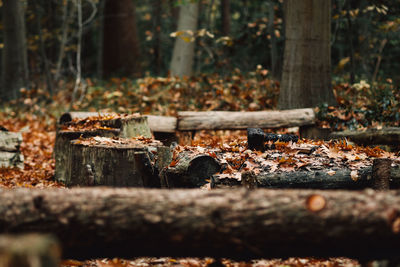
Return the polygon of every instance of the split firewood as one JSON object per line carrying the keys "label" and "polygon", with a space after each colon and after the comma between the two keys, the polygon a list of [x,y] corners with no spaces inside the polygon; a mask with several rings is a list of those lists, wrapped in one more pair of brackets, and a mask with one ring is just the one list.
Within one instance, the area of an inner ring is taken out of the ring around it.
{"label": "split firewood", "polygon": [[23,168],[23,164],[24,158],[20,151],[20,145],[22,142],[22,133],[11,132],[7,131],[3,126],[3,130],[0,130],[0,167],[14,167]]}
{"label": "split firewood", "polygon": [[276,190],[169,190],[134,189],[81,188],[68,190],[62,189],[36,190],[29,189],[0,190],[0,232],[24,233],[33,231],[51,233],[57,236],[61,243],[65,258],[84,259],[100,257],[120,257],[131,258],[139,256],[152,256],[187,257],[185,256],[240,258],[244,259],[259,258],[275,258],[301,256],[326,257],[344,256],[360,259],[388,259],[398,257],[398,249],[400,245],[400,196],[398,191],[377,192],[372,190],[358,191]]}

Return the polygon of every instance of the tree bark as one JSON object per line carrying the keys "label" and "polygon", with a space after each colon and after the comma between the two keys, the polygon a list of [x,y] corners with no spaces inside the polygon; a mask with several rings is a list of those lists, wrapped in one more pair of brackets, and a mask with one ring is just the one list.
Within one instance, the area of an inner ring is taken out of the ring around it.
{"label": "tree bark", "polygon": [[25,235],[0,235],[0,267],[15,267],[19,266],[28,267],[55,267],[60,266],[61,250],[57,241],[52,236],[33,234],[29,234]]}
{"label": "tree bark", "polygon": [[222,31],[221,31],[223,36],[229,36],[231,31],[231,23],[230,4],[230,0],[221,0],[221,17],[222,27]]}
{"label": "tree bark", "polygon": [[65,184],[68,186],[102,186],[125,187],[160,187],[160,182],[152,160],[153,156],[152,152],[156,153],[157,149],[157,144],[143,145],[145,144],[114,143],[112,138],[108,141],[105,137],[106,142],[95,144],[82,144],[81,140],[72,141],[68,148],[66,160],[62,163],[65,165]]}
{"label": "tree bark", "polygon": [[361,259],[397,258],[400,244],[400,195],[398,191],[376,192],[371,190],[354,192],[345,191],[281,190],[216,190],[212,191],[194,190],[105,189],[83,189],[62,189],[40,190],[25,189],[9,190],[0,190],[0,232],[6,233],[42,232],[55,234],[61,242],[65,258],[125,257],[130,258],[137,256],[198,256],[240,258],[263,258],[301,256],[325,257],[342,256]]}
{"label": "tree bark", "polygon": [[216,111],[204,112],[178,112],[178,130],[197,130],[206,129],[210,130],[225,129],[246,129],[250,127],[265,128],[269,128],[290,127],[314,124],[315,120],[315,115],[313,109],[296,109],[298,110],[276,111],[265,111],[243,112]]}
{"label": "tree bark", "polygon": [[134,1],[130,0],[105,0],[104,17],[104,35],[103,39],[104,43],[103,48],[103,74],[107,76],[118,74],[125,76],[136,76],[140,75],[140,57],[138,36],[136,25],[136,18]]}
{"label": "tree bark", "polygon": [[[195,52],[195,42],[191,39],[197,30],[198,17],[199,9],[199,3],[197,2],[193,2],[182,4],[180,8],[179,19],[178,23],[177,32],[183,32],[183,34],[176,37],[172,57],[170,68],[171,74],[173,76],[177,76],[181,77],[186,76],[191,76],[193,72],[193,68]],[[192,34],[188,33],[191,32]]]}
{"label": "tree bark", "polygon": [[24,9],[22,5],[22,1],[16,0],[4,0],[2,9],[3,11],[2,15],[3,19],[4,45],[2,57],[2,94],[1,98],[4,100],[9,100],[18,98],[20,89],[28,85],[28,74],[27,51]]}
{"label": "tree bark", "polygon": [[330,37],[331,1],[321,0],[306,0],[302,1],[292,0],[286,0],[285,21],[286,28],[285,30],[286,36],[283,72],[278,107],[284,109],[314,107],[324,103],[335,106],[336,102],[331,86],[331,70]]}
{"label": "tree bark", "polygon": [[[259,188],[273,188],[310,189],[338,189],[357,190],[374,187],[374,183],[372,167],[365,167],[356,172],[349,169],[338,169],[333,173],[326,170],[314,171],[301,171],[272,173],[263,173],[255,175],[254,181]],[[221,188],[241,186],[244,183],[234,178],[219,178],[218,175],[213,177],[211,185],[212,188]],[[395,189],[400,188],[400,170],[399,166],[389,169],[389,180],[390,188]]]}
{"label": "tree bark", "polygon": [[[102,119],[101,114],[95,113],[69,112],[71,113],[65,113],[60,117],[59,121],[61,125],[58,128],[69,126],[73,126],[72,130],[57,130],[54,152],[55,164],[55,179],[60,182],[67,183],[67,165],[65,165],[72,140],[83,138],[88,138],[97,136],[106,137],[117,137],[128,138],[140,136],[151,138],[151,133],[147,123],[147,117],[138,117],[134,115],[124,116],[118,116],[113,119]],[[85,122],[98,123],[99,127],[92,129],[84,129]],[[80,119],[74,122],[73,119]]]}

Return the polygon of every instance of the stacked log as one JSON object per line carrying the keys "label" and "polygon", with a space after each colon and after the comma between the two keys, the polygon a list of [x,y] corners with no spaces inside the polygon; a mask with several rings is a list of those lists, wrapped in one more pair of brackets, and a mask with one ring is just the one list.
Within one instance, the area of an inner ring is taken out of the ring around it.
{"label": "stacked log", "polygon": [[14,167],[23,168],[23,163],[24,159],[22,154],[20,152],[20,145],[22,141],[22,134],[20,133],[11,132],[7,131],[3,126],[0,132],[0,167]]}

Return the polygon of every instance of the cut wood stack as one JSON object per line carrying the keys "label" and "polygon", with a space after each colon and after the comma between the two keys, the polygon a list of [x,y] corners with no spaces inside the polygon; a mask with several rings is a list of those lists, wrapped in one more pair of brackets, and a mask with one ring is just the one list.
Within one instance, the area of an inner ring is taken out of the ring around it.
{"label": "cut wood stack", "polygon": [[23,156],[20,152],[20,147],[22,140],[22,134],[20,133],[10,132],[4,129],[5,130],[0,130],[0,167],[14,167],[23,168],[23,160],[24,162]]}

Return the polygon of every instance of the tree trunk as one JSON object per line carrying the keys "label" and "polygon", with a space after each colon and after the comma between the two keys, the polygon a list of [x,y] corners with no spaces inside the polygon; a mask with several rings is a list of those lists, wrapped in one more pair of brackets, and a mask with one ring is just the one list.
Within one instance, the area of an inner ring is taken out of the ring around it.
{"label": "tree trunk", "polygon": [[137,34],[135,8],[134,1],[130,0],[105,0],[104,17],[104,34],[103,39],[104,43],[103,50],[103,61],[104,75],[109,76],[113,74],[117,74],[125,76],[140,75],[140,63],[139,59],[140,55],[139,48],[139,42]]}
{"label": "tree trunk", "polygon": [[2,57],[3,58],[2,65],[2,94],[1,98],[5,100],[15,99],[19,97],[19,90],[22,88],[27,86],[28,80],[27,46],[26,41],[24,9],[23,6],[23,2],[19,0],[4,0],[2,10],[3,21],[4,45]]}
{"label": "tree trunk", "polygon": [[323,0],[306,0],[302,1],[292,0],[286,0],[285,23],[286,40],[285,44],[283,72],[278,106],[282,109],[286,109],[310,107],[314,107],[324,103],[331,105],[335,105],[336,103],[331,86],[331,70],[330,37],[331,1]]}
{"label": "tree trunk", "polygon": [[154,51],[154,70],[156,75],[160,75],[161,74],[162,64],[162,59],[161,40],[161,36],[162,24],[161,20],[162,16],[162,0],[155,0],[153,4],[153,11],[152,9],[154,20],[153,25],[154,39],[154,43],[153,47]]}
{"label": "tree trunk", "polygon": [[55,234],[61,242],[65,258],[125,257],[130,258],[137,256],[198,256],[240,258],[263,258],[301,256],[325,257],[342,256],[362,259],[397,258],[400,245],[400,216],[398,210],[400,203],[400,195],[398,191],[376,192],[371,190],[354,192],[344,191],[282,190],[216,190],[212,191],[192,190],[110,189],[105,188],[87,189],[66,189],[38,190],[27,189],[7,190],[0,190],[0,232],[5,233],[42,232]]}
{"label": "tree trunk", "polygon": [[229,36],[231,31],[231,23],[230,4],[230,0],[221,0],[221,17],[222,27],[222,31],[221,31],[223,36]]}
{"label": "tree trunk", "polygon": [[171,75],[180,77],[187,76],[191,76],[193,72],[193,68],[195,52],[195,41],[192,39],[197,30],[198,17],[199,9],[199,3],[197,2],[193,2],[182,4],[180,8],[179,19],[178,23],[177,32],[183,32],[183,34],[177,36],[175,42],[172,57],[170,69]]}

